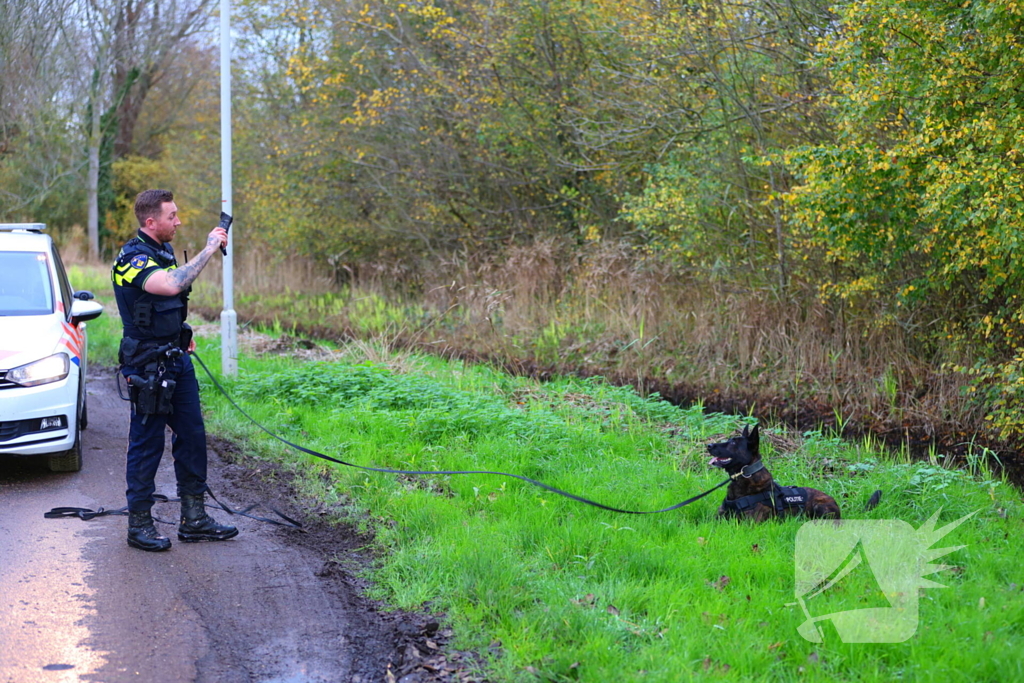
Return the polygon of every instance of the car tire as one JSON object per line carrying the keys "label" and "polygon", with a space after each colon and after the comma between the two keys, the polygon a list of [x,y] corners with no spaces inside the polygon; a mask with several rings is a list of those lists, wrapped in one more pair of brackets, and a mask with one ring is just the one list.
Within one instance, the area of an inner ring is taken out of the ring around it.
{"label": "car tire", "polygon": [[82,405],[81,414],[79,420],[80,428],[84,430],[88,425],[87,399],[84,394],[82,400]]}
{"label": "car tire", "polygon": [[52,455],[48,459],[48,469],[52,472],[77,472],[81,470],[82,466],[82,456],[81,421],[78,421],[76,429],[76,437],[75,442],[72,448],[66,452]]}

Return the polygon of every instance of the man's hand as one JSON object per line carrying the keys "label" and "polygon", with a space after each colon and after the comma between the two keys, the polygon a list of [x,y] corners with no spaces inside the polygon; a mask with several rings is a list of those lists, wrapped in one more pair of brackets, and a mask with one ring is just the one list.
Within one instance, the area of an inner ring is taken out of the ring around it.
{"label": "man's hand", "polygon": [[196,347],[196,343],[194,338],[192,338],[191,340],[190,338],[189,346],[187,351],[189,354],[193,353]]}
{"label": "man's hand", "polygon": [[228,241],[228,235],[227,230],[218,226],[213,229],[208,235],[206,249],[219,249],[226,246]]}
{"label": "man's hand", "polygon": [[224,228],[216,227],[208,235],[206,246],[188,263],[180,267],[170,270],[159,270],[150,275],[143,284],[143,288],[146,292],[161,296],[175,296],[186,290],[194,281],[216,251],[227,244],[228,236],[227,232]]}

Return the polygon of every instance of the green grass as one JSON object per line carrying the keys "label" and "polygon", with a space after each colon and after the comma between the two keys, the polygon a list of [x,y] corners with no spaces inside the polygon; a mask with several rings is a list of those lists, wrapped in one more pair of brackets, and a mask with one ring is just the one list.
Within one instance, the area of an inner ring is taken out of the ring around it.
{"label": "green grass", "polygon": [[[490,663],[495,680],[679,681],[685,679],[867,681],[1013,680],[1024,677],[1024,596],[1017,558],[1023,549],[1020,494],[980,470],[975,476],[925,463],[900,462],[820,434],[808,434],[795,454],[765,449],[772,471],[785,483],[817,483],[836,497],[854,519],[874,488],[885,490],[884,502],[866,517],[902,519],[917,527],[940,508],[942,524],[977,511],[940,546],[966,545],[947,560],[960,568],[936,577],[951,588],[924,590],[918,635],[903,644],[842,644],[834,637],[820,645],[804,641],[796,631],[803,618],[794,601],[794,542],[800,520],[756,525],[717,519],[718,496],[663,516],[624,516],[592,509],[515,480],[481,475],[412,478],[361,472],[286,452],[253,433],[211,392],[205,393],[213,428],[250,441],[258,453],[290,463],[305,474],[308,490],[330,504],[347,506],[352,519],[372,527],[381,562],[374,572],[376,596],[402,608],[445,611],[459,636],[459,646],[485,651],[497,640],[502,654]],[[477,367],[412,356],[393,367],[368,361],[303,364],[281,359],[244,359],[232,390],[263,423],[311,447],[360,464],[411,469],[494,469],[523,474],[617,507],[656,510],[717,484],[721,475],[706,468],[705,440],[738,427],[737,419],[675,408],[596,381],[561,380],[543,385]],[[830,595],[830,610],[873,606],[858,588]]]}
{"label": "green grass", "polygon": [[88,290],[96,296],[95,300],[104,305],[104,313],[86,324],[88,339],[89,362],[94,365],[105,366],[116,365],[118,347],[121,336],[121,325],[108,270],[101,270],[95,267],[73,264],[68,267],[68,277],[73,290]]}
{"label": "green grass", "polygon": [[[991,476],[980,457],[973,472],[943,469],[933,462],[912,462],[877,451],[870,443],[850,444],[817,432],[787,440],[764,438],[764,454],[773,473],[784,484],[814,484],[835,496],[849,518],[902,519],[917,528],[940,509],[940,525],[976,513],[937,546],[965,546],[938,561],[957,567],[929,577],[950,587],[922,590],[918,633],[905,643],[844,644],[830,631],[821,645],[805,641],[796,630],[805,618],[794,602],[794,547],[801,519],[757,525],[717,519],[718,493],[683,509],[660,515],[619,515],[588,507],[513,479],[483,475],[404,477],[341,467],[284,448],[249,425],[204,381],[209,430],[242,442],[248,455],[280,462],[298,474],[302,490],[348,520],[373,531],[378,560],[372,571],[374,595],[397,607],[444,612],[457,635],[456,647],[480,651],[494,681],[893,681],[1024,681],[1024,572],[1024,527],[1020,492]],[[304,445],[359,464],[410,469],[493,469],[525,475],[616,507],[650,510],[672,505],[719,482],[722,474],[707,467],[706,440],[731,433],[745,420],[674,407],[595,380],[560,379],[543,385],[491,369],[408,354],[397,357],[365,345],[349,348],[336,362],[309,363],[283,357],[241,358],[239,378],[225,383],[233,394],[262,424]],[[856,581],[829,591],[827,611],[876,606],[878,597]],[[217,341],[199,339],[199,353],[212,366],[219,366]],[[868,514],[860,511],[874,489],[885,491],[882,504]]]}

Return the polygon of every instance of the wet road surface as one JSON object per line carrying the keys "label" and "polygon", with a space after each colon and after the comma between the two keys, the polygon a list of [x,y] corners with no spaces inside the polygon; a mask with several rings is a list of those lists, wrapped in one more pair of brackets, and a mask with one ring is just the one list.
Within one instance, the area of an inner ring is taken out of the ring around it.
{"label": "wet road surface", "polygon": [[[227,542],[185,544],[177,541],[174,525],[158,524],[159,531],[173,540],[168,552],[148,553],[130,548],[125,541],[127,517],[111,516],[84,522],[78,519],[44,519],[43,513],[56,506],[115,509],[124,505],[124,456],[128,423],[128,406],[117,397],[110,370],[94,372],[88,384],[90,424],[83,434],[83,471],[71,474],[49,474],[42,459],[0,459],[0,683],[59,682],[185,681],[287,683],[384,680],[389,643],[377,620],[353,590],[347,593],[318,576],[324,565],[323,554],[292,541],[297,533],[215,512],[216,519],[238,525],[241,535]],[[223,483],[220,459],[211,451],[211,487],[229,506],[242,505]],[[172,460],[167,449],[157,481],[157,492],[174,497]],[[171,522],[179,514],[176,502],[156,505],[153,515]]]}

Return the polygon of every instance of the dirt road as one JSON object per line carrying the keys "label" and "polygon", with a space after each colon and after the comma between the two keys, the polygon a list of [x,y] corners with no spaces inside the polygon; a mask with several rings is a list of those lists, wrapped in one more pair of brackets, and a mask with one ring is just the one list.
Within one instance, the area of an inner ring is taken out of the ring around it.
{"label": "dirt road", "polygon": [[[458,653],[443,654],[447,632],[427,615],[383,612],[359,594],[360,582],[344,569],[364,541],[351,532],[319,524],[307,535],[215,511],[216,518],[238,525],[241,535],[228,542],[188,544],[177,542],[174,525],[157,525],[175,543],[169,552],[145,553],[126,546],[126,517],[108,516],[85,522],[78,519],[44,519],[43,513],[56,506],[121,508],[124,504],[124,458],[128,414],[108,371],[94,372],[88,384],[90,424],[84,435],[84,467],[78,474],[50,474],[37,459],[0,459],[0,683],[134,682],[299,683],[353,681],[442,681],[470,679]],[[230,506],[240,506],[268,496],[281,500],[286,483],[266,484],[242,467],[225,461],[211,446],[211,488]],[[157,491],[173,497],[175,490],[169,450],[157,478]],[[178,505],[166,502],[153,509],[157,518],[174,520]],[[287,512],[303,517],[302,511],[292,507]]]}

